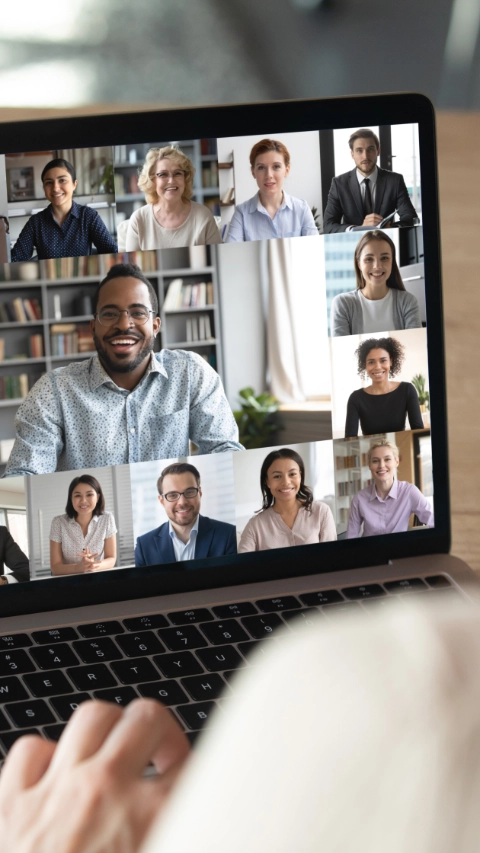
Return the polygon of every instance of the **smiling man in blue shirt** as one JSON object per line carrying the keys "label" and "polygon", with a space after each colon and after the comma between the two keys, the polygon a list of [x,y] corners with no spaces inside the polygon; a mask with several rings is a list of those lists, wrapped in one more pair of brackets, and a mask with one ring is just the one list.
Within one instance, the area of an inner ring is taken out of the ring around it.
{"label": "smiling man in blue shirt", "polygon": [[117,263],[100,284],[95,297],[95,315],[91,323],[97,354],[82,362],[76,362],[45,374],[33,387],[18,410],[15,422],[17,435],[4,476],[17,476],[186,456],[190,453],[189,440],[196,442],[201,454],[242,450],[242,445],[238,443],[238,429],[218,375],[197,353],[180,350],[162,350],[158,353],[153,352],[155,338],[160,328],[157,297],[151,284],[137,266]]}

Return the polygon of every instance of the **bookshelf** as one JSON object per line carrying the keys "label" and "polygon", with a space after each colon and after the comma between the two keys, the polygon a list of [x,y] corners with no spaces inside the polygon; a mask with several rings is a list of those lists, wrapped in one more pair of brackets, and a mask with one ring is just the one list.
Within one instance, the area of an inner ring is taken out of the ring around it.
{"label": "bookshelf", "polygon": [[[367,454],[371,444],[372,436],[346,440],[333,440],[335,488],[335,506],[337,533],[342,533],[346,531],[352,499],[357,492],[369,485],[372,481],[372,476],[367,463]],[[395,434],[381,435],[395,441]]]}
{"label": "bookshelf", "polygon": [[[33,281],[16,280],[20,264],[7,267],[13,280],[0,282],[0,306],[18,299],[28,300],[39,306],[40,318],[26,321],[14,320],[0,323],[0,345],[4,350],[4,358],[0,362],[0,392],[8,378],[12,396],[0,400],[0,476],[3,472],[9,453],[6,443],[15,437],[14,418],[15,412],[26,393],[43,373],[90,356],[94,350],[93,341],[87,333],[92,315],[91,300],[98,284],[112,264],[121,261],[137,263],[151,282],[158,296],[162,325],[154,348],[183,349],[199,353],[222,377],[223,367],[216,246],[205,247],[205,265],[192,265],[189,248],[169,249],[112,256],[91,256],[87,259],[62,259],[55,263],[43,262],[35,266],[43,277]],[[180,279],[184,287],[196,288],[196,293],[204,284],[205,305],[185,305],[165,310],[165,301],[171,282]],[[200,331],[200,318],[209,318],[203,320],[204,339],[188,340],[187,321],[197,321],[197,335]],[[41,336],[43,343],[43,356],[33,358],[29,340],[32,335]],[[61,275],[68,270],[72,275]]]}
{"label": "bookshelf", "polygon": [[218,163],[219,175],[220,202],[222,235],[222,240],[224,240],[233,214],[236,202],[235,185],[234,152],[228,155],[229,159]]}
{"label": "bookshelf", "polygon": [[[130,218],[135,209],[145,204],[144,194],[138,190],[137,180],[139,171],[142,167],[147,153],[150,148],[158,148],[173,144],[169,142],[152,142],[154,143],[120,146],[115,146],[114,152],[115,156],[114,162],[116,202],[119,221]],[[206,205],[214,215],[220,215],[220,204],[218,182],[218,169],[216,145],[216,139],[192,139],[182,140],[175,143],[192,161],[195,168],[193,201]]]}

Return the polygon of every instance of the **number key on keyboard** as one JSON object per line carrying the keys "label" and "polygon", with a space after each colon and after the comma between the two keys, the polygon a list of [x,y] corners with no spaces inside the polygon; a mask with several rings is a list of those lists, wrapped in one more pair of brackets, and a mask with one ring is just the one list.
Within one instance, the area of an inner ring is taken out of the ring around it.
{"label": "number key on keyboard", "polygon": [[93,663],[99,661],[109,661],[122,658],[122,654],[112,639],[106,637],[96,639],[74,642],[73,646],[76,652],[84,663]]}
{"label": "number key on keyboard", "polygon": [[26,652],[22,649],[6,651],[0,652],[0,676],[4,676],[34,671],[36,668]]}
{"label": "number key on keyboard", "polygon": [[44,670],[74,666],[80,662],[70,647],[64,643],[60,643],[49,646],[35,647],[31,649],[31,655],[38,665],[40,669]]}
{"label": "number key on keyboard", "polygon": [[164,629],[157,632],[166,645],[172,651],[178,651],[186,649],[193,649],[208,645],[207,643],[196,627],[192,625],[188,625],[181,627]]}
{"label": "number key on keyboard", "polygon": [[[259,616],[246,617],[241,620],[243,625],[249,632],[254,639],[262,639],[269,636],[278,628],[285,625],[285,624],[276,613],[271,613],[271,614]],[[245,636],[243,639],[247,639]]]}
{"label": "number key on keyboard", "polygon": [[[241,626],[237,621],[232,619],[219,622],[214,622],[200,625],[202,631],[212,644],[217,645],[244,641],[250,639]],[[262,618],[253,616],[245,619],[251,619]]]}
{"label": "number key on keyboard", "polygon": [[136,634],[126,634],[115,637],[116,642],[120,647],[127,657],[134,657],[144,655],[150,655],[156,653],[161,653],[165,651],[164,647],[152,631],[143,631]]}

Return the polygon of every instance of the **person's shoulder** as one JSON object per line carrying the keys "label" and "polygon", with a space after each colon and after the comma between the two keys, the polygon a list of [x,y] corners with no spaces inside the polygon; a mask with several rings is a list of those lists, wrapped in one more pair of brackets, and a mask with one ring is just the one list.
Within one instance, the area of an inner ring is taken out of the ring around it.
{"label": "person's shoulder", "polygon": [[203,371],[213,370],[202,356],[195,352],[178,349],[173,350],[167,349],[162,349],[159,353],[155,353],[155,357],[156,361],[168,370],[169,367],[175,369],[187,368],[193,366]]}
{"label": "person's shoulder", "polygon": [[359,290],[353,290],[342,293],[337,294],[332,301],[332,305],[342,305],[353,304],[359,300]]}
{"label": "person's shoulder", "polygon": [[363,399],[364,395],[366,397],[373,396],[371,395],[365,394],[363,389],[359,388],[352,391],[349,397],[349,401],[351,399]]}
{"label": "person's shoulder", "polygon": [[139,220],[144,221],[148,218],[151,213],[152,208],[151,204],[148,203],[133,211],[129,218],[129,221],[135,221]]}
{"label": "person's shoulder", "polygon": [[201,218],[206,221],[210,221],[213,217],[212,212],[204,205],[193,200],[190,200],[191,208],[191,212],[195,218]]}
{"label": "person's shoulder", "polygon": [[325,515],[329,515],[331,512],[329,505],[325,501],[319,500],[314,500],[311,506],[314,512],[320,516]]}
{"label": "person's shoulder", "polygon": [[418,301],[415,295],[407,290],[400,290],[396,288],[389,288],[390,291],[394,300],[403,305],[410,303],[412,304]]}
{"label": "person's shoulder", "polygon": [[137,542],[140,541],[143,543],[147,542],[164,532],[167,527],[168,529],[168,520],[158,527],[155,528],[144,533],[137,537]]}
{"label": "person's shoulder", "polygon": [[348,181],[355,172],[355,168],[336,176],[334,176],[333,181],[334,182],[344,183]]}
{"label": "person's shoulder", "polygon": [[93,208],[86,205],[80,204],[77,202],[73,202],[75,212],[78,217],[83,219],[89,222],[93,221],[99,217],[98,212]]}
{"label": "person's shoulder", "polygon": [[235,212],[239,211],[242,215],[251,213],[256,211],[258,202],[258,194],[255,194],[254,196],[242,202],[237,204],[235,208]]}
{"label": "person's shoulder", "polygon": [[399,495],[407,495],[407,494],[411,497],[423,497],[422,493],[418,487],[414,484],[404,480],[397,480],[397,487]]}

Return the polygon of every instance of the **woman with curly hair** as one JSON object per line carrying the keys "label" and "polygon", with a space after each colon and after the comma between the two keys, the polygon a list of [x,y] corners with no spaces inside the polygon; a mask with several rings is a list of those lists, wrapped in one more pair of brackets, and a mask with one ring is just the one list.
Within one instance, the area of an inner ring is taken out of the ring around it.
{"label": "woman with curly hair", "polygon": [[417,298],[405,289],[396,260],[395,245],[388,235],[381,230],[367,231],[359,241],[355,249],[354,264],[356,279],[356,290],[338,294],[332,301],[331,316],[331,336],[341,336],[377,332],[385,329],[400,330],[422,327]]}
{"label": "woman with curly hair", "polygon": [[208,208],[192,200],[195,168],[191,160],[181,151],[173,146],[167,146],[162,148],[153,148],[149,150],[138,180],[138,186],[145,194],[147,204],[134,212],[129,220],[126,238],[126,251],[151,250],[160,248],[181,247],[196,245],[217,244],[221,242],[220,234],[214,218]]}
{"label": "woman with curly hair", "polygon": [[394,337],[370,338],[362,342],[355,352],[358,362],[358,374],[364,379],[367,375],[372,385],[354,391],[348,399],[345,429],[345,437],[357,437],[359,424],[364,435],[388,432],[400,432],[405,430],[406,415],[411,429],[423,429],[423,423],[417,394],[413,385],[409,382],[400,382],[392,381],[400,371],[404,358],[404,347]]}
{"label": "woman with curly hair", "polygon": [[261,510],[247,522],[240,539],[238,552],[259,551],[336,540],[336,526],[329,506],[321,501],[314,501],[312,491],[305,483],[305,468],[303,460],[297,452],[290,448],[283,448],[269,453],[263,462],[260,475],[260,484],[263,497],[263,504]]}

